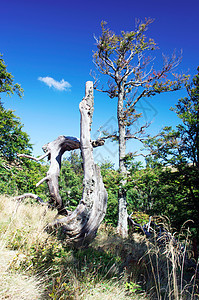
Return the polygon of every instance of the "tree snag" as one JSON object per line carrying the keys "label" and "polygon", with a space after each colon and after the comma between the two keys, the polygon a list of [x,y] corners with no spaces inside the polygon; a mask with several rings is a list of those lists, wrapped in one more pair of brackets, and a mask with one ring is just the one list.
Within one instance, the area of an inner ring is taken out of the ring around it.
{"label": "tree snag", "polygon": [[102,29],[102,35],[98,38],[95,37],[96,41],[97,49],[93,56],[95,65],[100,74],[108,76],[110,80],[107,81],[107,85],[100,87],[96,87],[99,80],[94,74],[96,90],[106,93],[112,99],[117,97],[117,106],[118,134],[114,137],[118,138],[119,146],[119,167],[120,173],[123,178],[120,183],[118,198],[118,221],[117,232],[125,239],[128,235],[128,228],[127,217],[128,219],[126,192],[126,181],[127,171],[125,163],[126,151],[126,142],[130,139],[136,139],[142,142],[141,135],[145,133],[145,129],[149,126],[148,122],[138,129],[134,130],[139,124],[138,120],[143,114],[137,111],[136,104],[144,98],[154,96],[161,93],[175,91],[181,89],[187,81],[188,75],[178,75],[172,71],[178,66],[181,61],[181,53],[178,57],[174,52],[170,59],[163,55],[163,64],[160,70],[155,69],[153,63],[154,58],[149,56],[148,51],[152,51],[157,48],[154,40],[146,37],[145,33],[148,29],[148,26],[154,21],[149,18],[142,22],[138,21],[135,30],[125,32],[124,30],[118,35],[116,34],[106,26],[106,22],[102,21],[101,25]]}
{"label": "tree snag", "polygon": [[[22,154],[17,155],[20,157],[26,157],[37,161],[47,156],[50,161],[50,167],[47,173],[47,176],[38,182],[37,186],[46,181],[48,185],[51,199],[55,204],[59,214],[66,216],[56,220],[50,225],[61,225],[63,231],[67,240],[73,241],[78,246],[84,243],[90,243],[93,239],[106,213],[107,201],[108,196],[101,177],[100,167],[94,163],[93,154],[93,147],[100,146],[104,144],[103,140],[91,141],[90,136],[94,103],[93,96],[93,83],[89,80],[86,84],[85,97],[80,103],[79,107],[81,116],[80,133],[80,141],[74,137],[59,136],[56,140],[45,145],[42,148],[45,153],[46,154],[36,159],[30,156]],[[82,198],[76,209],[72,212],[68,212],[64,207],[59,191],[58,179],[61,167],[62,154],[66,151],[74,150],[80,148],[83,159],[84,178],[83,183],[83,193]]]}
{"label": "tree snag", "polygon": [[47,173],[47,176],[40,180],[36,185],[37,187],[45,181],[46,181],[49,189],[50,195],[50,203],[55,205],[57,209],[59,214],[68,214],[67,210],[65,210],[61,197],[59,193],[59,185],[58,180],[61,168],[61,162],[62,156],[66,150],[67,151],[68,151],[80,148],[80,143],[78,139],[74,137],[64,136],[59,136],[58,138],[51,142],[43,146],[42,149],[46,153],[38,158],[35,158],[31,156],[23,154],[19,154],[18,156],[20,157],[24,157],[32,159],[38,161],[46,157],[47,156],[50,161],[50,165],[49,169]]}

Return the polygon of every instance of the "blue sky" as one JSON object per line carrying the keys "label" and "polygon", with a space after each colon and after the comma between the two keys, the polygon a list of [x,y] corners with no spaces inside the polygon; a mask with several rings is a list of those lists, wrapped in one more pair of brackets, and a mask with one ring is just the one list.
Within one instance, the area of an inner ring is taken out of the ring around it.
{"label": "blue sky", "polygon": [[[99,36],[101,31],[100,24],[102,20],[107,21],[110,28],[117,33],[123,30],[133,30],[136,18],[143,19],[149,17],[156,19],[147,32],[147,36],[154,38],[160,48],[156,56],[156,64],[160,66],[162,52],[169,55],[176,49],[178,51],[183,50],[183,60],[177,71],[188,73],[192,76],[197,72],[199,50],[199,25],[198,18],[199,0],[182,1],[141,0],[143,1],[125,0],[121,1],[105,0],[100,1],[32,0],[0,0],[1,13],[0,20],[1,35],[0,40],[0,50],[8,67],[8,71],[14,75],[15,81],[21,84],[24,90],[24,97],[22,101],[15,96],[3,99],[6,108],[13,109],[24,125],[24,129],[29,135],[34,146],[34,156],[42,153],[41,146],[61,135],[79,136],[79,112],[78,105],[84,95],[85,82],[93,78],[89,75],[91,69],[96,70],[92,60],[92,51],[96,49],[94,35]],[[145,119],[154,121],[149,131],[153,134],[158,132],[164,125],[174,125],[179,121],[173,112],[169,111],[170,107],[175,105],[178,99],[186,95],[185,90],[179,92],[161,95],[144,103],[140,104],[140,109],[143,113]],[[93,137],[97,137],[97,129],[101,126],[112,129],[116,129],[116,100],[110,99],[104,94],[95,91],[95,108],[92,131]],[[103,149],[97,149],[95,153],[96,162],[106,158],[117,162],[117,146],[108,142]],[[127,150],[133,152],[138,145],[130,142]]]}

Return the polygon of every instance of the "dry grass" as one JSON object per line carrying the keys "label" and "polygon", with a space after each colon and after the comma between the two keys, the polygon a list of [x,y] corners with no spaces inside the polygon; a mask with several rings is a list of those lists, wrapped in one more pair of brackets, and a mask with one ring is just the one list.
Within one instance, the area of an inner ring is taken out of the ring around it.
{"label": "dry grass", "polygon": [[55,212],[48,210],[45,207],[35,203],[31,204],[27,202],[26,203],[22,203],[14,201],[10,198],[4,196],[0,196],[0,225],[1,229],[0,238],[1,238],[0,245],[0,249],[4,249],[6,247],[11,249],[15,248],[19,250],[25,248],[30,248],[38,239],[42,241],[47,238],[47,234],[44,230],[44,227],[51,221],[52,221],[56,214]]}
{"label": "dry grass", "polygon": [[14,259],[16,259],[17,252],[10,250],[2,250],[0,253],[0,270],[1,268],[0,277],[0,283],[1,281],[0,290],[0,299],[25,300],[33,300],[42,299],[42,288],[39,279],[34,276],[27,276],[18,272],[14,272],[9,269]]}
{"label": "dry grass", "polygon": [[47,224],[53,217],[55,213],[46,210],[46,208],[36,204],[33,205],[16,202],[9,198],[4,196],[0,196],[0,271],[0,299],[10,299],[17,300],[24,299],[31,300],[42,299],[42,289],[41,280],[35,276],[25,275],[24,272],[13,270],[12,266],[15,265],[15,269],[19,268],[21,262],[30,248],[35,244],[37,240],[45,240],[48,234],[44,232],[44,224]]}
{"label": "dry grass", "polygon": [[[161,239],[155,235],[149,239],[137,233],[133,233],[130,238],[126,240],[122,240],[111,227],[102,225],[101,230],[93,243],[93,246],[115,254],[122,259],[121,269],[126,277],[128,282],[138,282],[147,293],[150,299],[156,299],[161,300],[165,299],[174,300],[188,300],[199,299],[199,287],[198,271],[199,261],[197,262],[192,258],[192,254],[189,250],[189,241],[190,233],[183,225],[181,234],[162,235]],[[164,221],[164,228],[169,225],[165,219]],[[172,232],[172,230],[169,226],[168,232]]]}
{"label": "dry grass", "polygon": [[[185,256],[182,256],[180,268],[178,262],[179,257],[176,246],[170,239],[163,248],[155,242],[148,240],[140,234],[133,233],[130,239],[124,240],[119,237],[113,227],[102,225],[95,239],[88,249],[75,250],[58,240],[56,235],[50,235],[43,229],[56,217],[56,212],[49,210],[39,204],[27,202],[16,202],[11,199],[0,195],[0,299],[25,299],[29,300],[40,299],[62,300],[67,299],[77,299],[81,300],[98,299],[168,299],[172,300],[193,299],[199,299],[196,293],[196,275],[186,286],[182,274],[179,282],[179,272],[184,273]],[[148,292],[148,298],[143,290]]]}
{"label": "dry grass", "polygon": [[[102,300],[100,299],[109,300],[119,300],[126,299],[127,297],[127,295],[125,290],[123,288],[122,290],[119,282],[110,284],[109,282],[99,282],[94,288],[82,294],[81,299],[90,300]],[[128,298],[131,299],[136,300],[147,299],[142,295],[138,295],[134,294],[133,296],[129,296]]]}
{"label": "dry grass", "polygon": [[[106,265],[107,255],[105,250],[108,246],[108,243],[105,248],[101,247],[102,256],[95,257],[98,253],[91,244],[90,252],[73,252],[73,250],[63,246],[61,242],[57,240],[56,236],[50,235],[44,231],[45,226],[51,222],[55,217],[56,213],[36,203],[32,204],[25,202],[15,202],[11,198],[0,196],[0,267],[1,271],[0,276],[0,299],[25,299],[29,300],[40,299],[104,299],[146,299],[145,297],[130,291],[126,288],[124,278],[119,279],[115,275],[119,269],[111,267],[115,264]],[[108,236],[104,233],[98,233],[102,235],[101,240],[105,240]],[[96,257],[96,267],[93,264]],[[93,255],[90,261],[89,254]],[[108,273],[110,278],[106,278]],[[86,262],[86,255],[88,260]]]}

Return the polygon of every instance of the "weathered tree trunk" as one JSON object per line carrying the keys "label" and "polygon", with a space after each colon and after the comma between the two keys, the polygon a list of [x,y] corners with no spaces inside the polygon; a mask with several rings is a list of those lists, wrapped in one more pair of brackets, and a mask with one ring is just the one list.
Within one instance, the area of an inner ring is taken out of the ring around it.
{"label": "weathered tree trunk", "polygon": [[69,215],[63,218],[56,221],[55,224],[62,224],[62,228],[67,238],[74,241],[78,245],[92,241],[96,234],[98,228],[104,217],[106,212],[107,200],[107,193],[104,187],[100,171],[100,167],[94,163],[93,154],[93,150],[92,143],[90,137],[90,130],[92,121],[93,107],[93,82],[86,82],[86,93],[85,97],[81,102],[79,106],[81,115],[81,126],[80,143],[81,151],[83,159],[84,177],[83,184],[83,195],[82,199],[76,209]]}
{"label": "weathered tree trunk", "polygon": [[123,117],[124,113],[123,111],[124,91],[124,87],[120,86],[118,98],[118,104],[117,115],[118,119],[119,135],[119,169],[124,178],[121,180],[120,187],[118,194],[118,221],[117,230],[120,235],[125,239],[128,235],[128,216],[127,209],[126,192],[124,186],[126,182],[126,168],[124,160],[125,156],[126,148],[126,138],[125,140],[126,132],[126,127],[124,123]]}
{"label": "weathered tree trunk", "polygon": [[59,136],[58,138],[51,142],[43,146],[42,148],[45,153],[45,154],[38,158],[35,158],[28,155],[22,154],[17,155],[20,157],[24,157],[32,159],[37,161],[42,159],[47,156],[50,161],[50,166],[46,177],[39,181],[36,185],[37,187],[41,184],[45,181],[46,181],[49,189],[51,201],[50,199],[50,204],[54,204],[57,209],[59,214],[67,215],[68,213],[66,209],[64,208],[63,203],[61,197],[59,193],[59,187],[58,180],[61,168],[61,162],[62,156],[66,150],[67,151],[68,151],[80,148],[80,142],[77,138],[73,137],[65,136]]}
{"label": "weathered tree trunk", "polygon": [[[74,242],[78,246],[92,241],[96,234],[97,230],[105,215],[107,204],[107,193],[103,183],[99,166],[94,163],[93,154],[93,146],[103,145],[104,141],[91,141],[90,134],[93,111],[93,82],[87,82],[86,85],[85,98],[81,101],[79,106],[81,117],[81,127],[80,142],[77,138],[61,136],[54,141],[44,146],[43,149],[46,154],[36,160],[38,160],[47,156],[50,160],[50,167],[46,177],[39,182],[37,186],[46,180],[49,188],[51,199],[56,205],[60,214],[65,214],[66,216],[60,219],[55,220],[52,225],[61,225],[64,233],[67,239]],[[60,197],[59,192],[58,179],[61,167],[61,160],[62,156],[65,151],[79,148],[80,146],[83,159],[84,178],[83,183],[83,194],[82,199],[76,209],[71,213],[64,209],[61,197]],[[26,155],[18,155],[24,157],[33,158]]]}
{"label": "weathered tree trunk", "polygon": [[[48,143],[47,145],[43,146],[43,148],[48,154],[49,152],[50,163],[50,167],[48,171],[47,176],[46,178],[49,190],[52,204],[53,203],[55,203],[56,207],[57,208],[59,213],[64,214],[68,213],[65,211],[61,197],[59,193],[59,187],[58,180],[60,172],[62,155],[63,155],[65,151],[69,151],[71,150],[78,149],[80,145],[80,143],[78,139],[71,137],[59,136],[57,139],[52,142]],[[40,181],[37,185],[37,187],[40,183]]]}

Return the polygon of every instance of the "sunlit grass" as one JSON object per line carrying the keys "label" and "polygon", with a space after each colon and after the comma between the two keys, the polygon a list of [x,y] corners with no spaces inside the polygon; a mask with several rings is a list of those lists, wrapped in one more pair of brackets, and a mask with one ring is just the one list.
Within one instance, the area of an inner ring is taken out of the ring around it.
{"label": "sunlit grass", "polygon": [[[20,267],[20,262],[25,259],[30,248],[35,244],[37,240],[45,240],[48,234],[43,231],[44,226],[53,215],[52,212],[46,212],[45,208],[37,205],[26,204],[13,201],[11,198],[1,196],[0,199],[0,266],[1,270],[0,275],[0,299],[42,299],[42,281],[39,277],[25,273],[25,270],[17,271],[16,269]],[[13,264],[16,267],[13,269]]]}
{"label": "sunlit grass", "polygon": [[60,299],[157,299],[181,300],[198,299],[197,291],[198,291],[197,265],[193,263],[191,274],[187,273],[188,249],[188,237],[183,237],[184,248],[179,254],[182,238],[178,238],[176,234],[162,242],[158,242],[158,238],[154,235],[151,239],[147,239],[141,234],[133,233],[128,239],[124,240],[118,236],[116,230],[111,226],[102,224],[95,239],[88,248],[76,249],[68,245],[61,238],[59,231],[50,233],[45,230],[56,216],[56,212],[36,203],[24,202],[17,202],[8,197],[0,196],[0,287],[0,299],[51,299],[55,300]]}
{"label": "sunlit grass", "polygon": [[[46,226],[55,218],[56,212],[47,209],[39,204],[24,202],[16,202],[7,197],[0,196],[0,238],[1,260],[1,279],[0,294],[2,299],[40,299],[128,299],[139,299],[143,299],[142,295],[137,296],[134,290],[132,291],[125,286],[126,280],[123,275],[119,273],[120,257],[109,251],[104,251],[103,248],[97,249],[97,243],[93,244],[87,249],[74,250],[58,239],[56,234],[50,234],[45,231]],[[102,240],[107,238],[106,231],[103,227],[99,232],[99,236],[101,235]]]}
{"label": "sunlit grass", "polygon": [[0,255],[0,270],[1,268],[0,277],[0,299],[11,299],[16,300],[25,299],[29,299],[33,300],[42,299],[42,286],[41,281],[38,277],[34,276],[26,275],[21,272],[17,272],[12,270],[11,269],[12,262],[16,259],[17,252],[12,250],[1,250]]}

